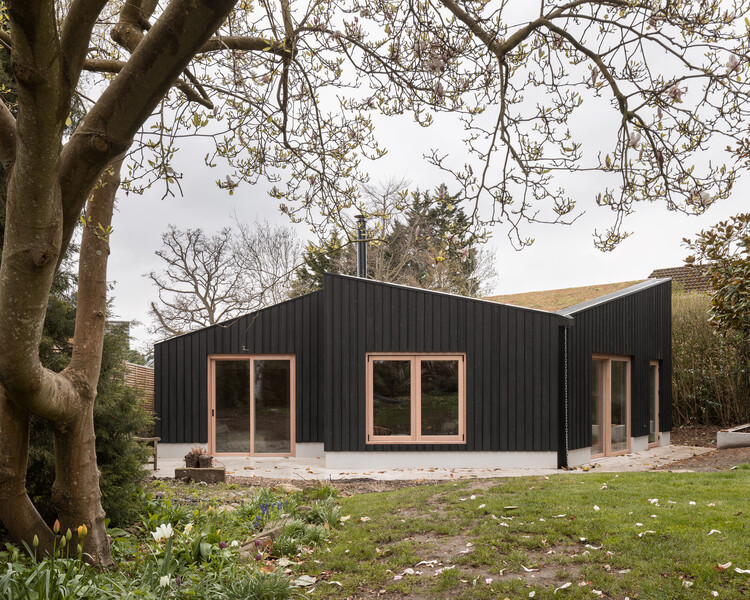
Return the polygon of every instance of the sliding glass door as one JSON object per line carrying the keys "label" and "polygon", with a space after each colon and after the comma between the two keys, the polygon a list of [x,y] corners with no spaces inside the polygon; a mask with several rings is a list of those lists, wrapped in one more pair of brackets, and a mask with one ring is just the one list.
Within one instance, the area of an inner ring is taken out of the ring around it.
{"label": "sliding glass door", "polygon": [[659,430],[658,416],[659,410],[659,360],[651,360],[649,367],[649,434],[648,441],[650,446],[656,446],[659,442],[658,434]]}
{"label": "sliding glass door", "polygon": [[261,356],[214,356],[210,358],[209,409],[209,445],[212,452],[218,454],[268,455],[294,455],[294,383],[294,356],[265,355]]}
{"label": "sliding glass door", "polygon": [[617,454],[627,452],[630,447],[630,361],[628,357],[594,356],[592,362],[591,428],[592,439],[591,452],[592,456]]}

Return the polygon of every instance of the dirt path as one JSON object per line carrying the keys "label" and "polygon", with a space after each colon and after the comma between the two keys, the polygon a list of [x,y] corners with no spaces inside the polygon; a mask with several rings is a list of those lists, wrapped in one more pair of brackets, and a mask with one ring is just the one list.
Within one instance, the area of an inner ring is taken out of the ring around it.
{"label": "dirt path", "polygon": [[719,470],[727,470],[739,465],[747,465],[739,468],[750,468],[750,448],[732,448],[728,449],[714,450],[710,452],[675,462],[659,467],[658,470],[686,470],[704,472],[711,472]]}

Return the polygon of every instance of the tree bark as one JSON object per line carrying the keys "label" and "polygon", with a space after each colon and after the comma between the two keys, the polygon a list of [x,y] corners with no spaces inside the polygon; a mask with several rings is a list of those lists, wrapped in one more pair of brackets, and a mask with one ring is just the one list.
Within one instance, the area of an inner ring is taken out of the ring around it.
{"label": "tree bark", "polygon": [[53,546],[53,535],[39,514],[28,496],[25,485],[29,444],[29,415],[27,411],[8,400],[0,385],[0,518],[14,540],[28,544],[29,548],[33,548],[33,538],[37,536],[39,554],[51,553]]}
{"label": "tree bark", "polygon": [[[95,449],[93,410],[100,368],[106,309],[106,269],[109,252],[108,236],[115,194],[119,181],[119,164],[102,176],[102,169],[130,146],[134,135],[197,52],[220,25],[237,0],[173,0],[61,151],[62,137],[73,91],[86,56],[90,34],[104,1],[100,0],[75,0],[60,32],[54,3],[43,0],[7,1],[12,37],[11,62],[17,86],[18,105],[17,118],[6,109],[0,111],[0,158],[6,170],[8,185],[3,255],[0,271],[0,518],[15,538],[31,543],[36,536],[42,549],[49,549],[54,536],[35,510],[25,490],[29,419],[30,412],[49,421],[54,431],[56,470],[53,497],[63,529],[87,526],[84,549],[91,561],[105,567],[112,564],[104,522]],[[87,218],[79,264],[79,288],[74,347],[71,363],[61,374],[44,368],[37,353],[52,282],[87,199],[100,176],[102,180],[86,210]]]}
{"label": "tree bark", "polygon": [[116,194],[120,181],[120,172],[124,155],[120,155],[102,174],[87,205],[85,216],[86,225],[83,233],[80,251],[75,333],[71,363],[63,372],[78,388],[82,411],[74,421],[55,425],[54,430],[56,479],[53,488],[52,498],[63,530],[70,529],[77,535],[77,526],[86,525],[88,532],[83,544],[84,551],[95,564],[105,567],[113,566],[104,520],[105,514],[102,508],[96,454],[93,410],[100,370],[106,319],[107,265],[110,251],[109,236]]}

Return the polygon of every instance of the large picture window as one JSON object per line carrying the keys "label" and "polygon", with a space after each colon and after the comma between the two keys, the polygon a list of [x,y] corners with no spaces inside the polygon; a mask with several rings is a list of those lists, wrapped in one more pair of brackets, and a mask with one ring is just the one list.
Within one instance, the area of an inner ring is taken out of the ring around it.
{"label": "large picture window", "polygon": [[367,443],[465,443],[465,360],[463,355],[449,354],[368,354],[367,360]]}

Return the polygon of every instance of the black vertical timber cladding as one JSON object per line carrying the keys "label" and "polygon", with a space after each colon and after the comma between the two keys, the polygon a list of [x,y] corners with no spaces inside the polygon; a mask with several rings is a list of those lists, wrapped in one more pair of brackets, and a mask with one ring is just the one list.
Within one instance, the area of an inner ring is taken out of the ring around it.
{"label": "black vertical timber cladding", "polygon": [[323,355],[324,315],[323,291],[318,291],[270,307],[249,315],[155,344],[155,390],[154,407],[156,415],[155,433],[165,443],[206,443],[208,434],[208,355],[213,354],[293,354],[296,358],[296,442],[323,442]]}
{"label": "black vertical timber cladding", "polygon": [[591,370],[593,354],[606,354],[631,357],[631,437],[648,435],[648,368],[651,360],[659,360],[660,366],[659,430],[671,431],[672,379],[671,333],[671,281],[665,281],[644,289],[571,313],[576,323],[568,332],[569,340],[569,447],[573,449],[591,446]]}
{"label": "black vertical timber cladding", "polygon": [[[325,451],[557,451],[559,386],[558,351],[559,327],[570,320],[553,314],[339,275],[326,275],[324,289],[326,325],[323,378],[325,382]],[[467,444],[397,445],[366,445],[365,411],[366,355],[370,352],[453,352],[466,354]],[[546,344],[548,348],[534,347]]]}

